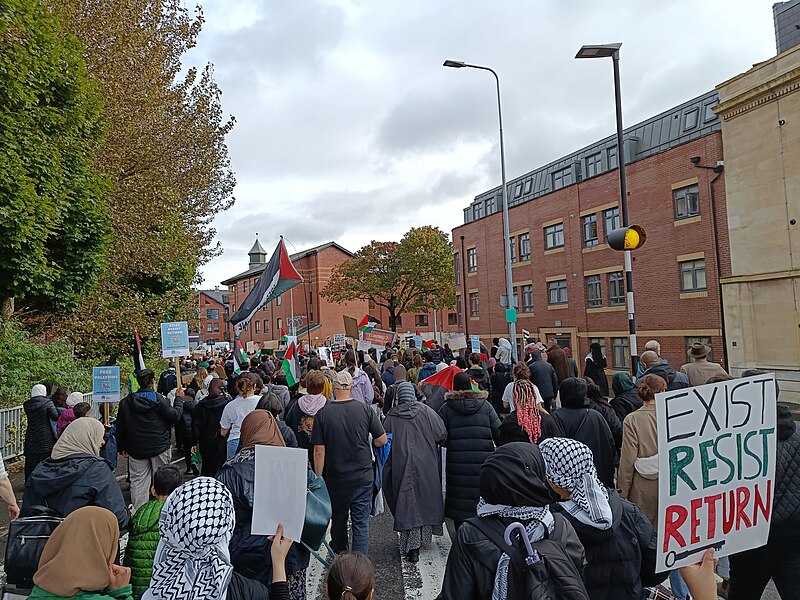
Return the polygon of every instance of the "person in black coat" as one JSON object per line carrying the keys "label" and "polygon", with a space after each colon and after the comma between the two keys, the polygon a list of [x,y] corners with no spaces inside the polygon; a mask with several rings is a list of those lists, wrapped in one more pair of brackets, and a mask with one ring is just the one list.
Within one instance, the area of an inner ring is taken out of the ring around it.
{"label": "person in black coat", "polygon": [[488,393],[484,391],[472,391],[470,376],[466,373],[460,373],[454,376],[454,390],[445,395],[445,402],[438,412],[447,429],[446,480],[445,516],[453,520],[457,528],[466,519],[474,516],[479,496],[480,468],[486,458],[492,453],[499,438],[500,421],[495,411],[487,401]]}
{"label": "person in black coat", "polygon": [[584,380],[576,378],[567,378],[561,384],[559,391],[562,408],[554,412],[553,417],[561,427],[565,437],[580,441],[589,447],[593,453],[594,463],[601,481],[606,487],[614,487],[614,474],[615,462],[614,441],[610,428],[601,414],[589,408],[589,402],[587,396],[588,386]]}
{"label": "person in black coat", "polygon": [[491,385],[491,390],[490,397],[492,406],[498,414],[505,414],[506,410],[504,408],[502,399],[506,386],[513,381],[513,375],[505,364],[495,362],[494,366],[490,368],[491,373],[490,377]]}
{"label": "person in black coat", "polygon": [[645,596],[644,587],[657,585],[666,579],[667,573],[655,575],[657,538],[651,523],[637,506],[621,498],[616,490],[607,488],[599,481],[594,465],[591,451],[585,444],[566,438],[551,438],[538,445],[544,459],[548,483],[560,496],[561,500],[551,507],[553,511],[564,516],[573,526],[584,547],[587,561],[584,579],[591,600],[639,600]]}
{"label": "person in black coat", "polygon": [[620,451],[622,440],[622,422],[616,414],[608,400],[603,396],[599,387],[591,378],[585,377],[584,380],[587,384],[587,397],[589,401],[589,407],[598,412],[602,415],[608,425],[613,437],[616,451]]}
{"label": "person in black coat", "polygon": [[612,380],[612,389],[615,396],[610,403],[620,421],[624,421],[625,417],[632,412],[639,409],[643,404],[643,400],[639,397],[637,389],[629,374],[622,372],[618,372],[613,375]]}
{"label": "person in black coat", "polygon": [[175,427],[175,435],[177,446],[182,450],[186,469],[185,475],[199,475],[199,470],[192,460],[193,452],[193,448],[197,443],[197,439],[193,434],[192,419],[194,410],[197,404],[195,400],[196,392],[193,388],[184,388],[183,405],[183,411],[179,420]]}
{"label": "person in black coat", "polygon": [[608,383],[605,371],[607,364],[606,358],[603,354],[602,349],[599,343],[595,342],[590,345],[590,352],[586,357],[584,369],[584,376],[592,379],[600,388],[603,396],[608,396],[609,392]]}
{"label": "person in black coat", "polygon": [[[502,535],[507,525],[514,521],[522,523],[527,529],[535,522],[543,525],[530,529],[529,540],[534,544],[544,537],[546,525],[548,538],[558,544],[558,549],[548,548],[544,558],[551,558],[558,562],[561,571],[576,593],[568,596],[570,600],[577,598],[589,599],[582,580],[585,560],[583,547],[572,526],[564,516],[550,512],[551,494],[545,483],[545,467],[537,446],[529,443],[510,443],[499,448],[488,457],[480,469],[480,502],[477,509],[478,516],[468,519],[458,530],[448,557],[441,591],[437,600],[472,600],[492,598],[495,585],[502,586],[502,582],[496,578],[497,567],[502,551],[479,527],[488,527]],[[496,589],[500,598],[512,598],[510,589]]]}
{"label": "person in black coat", "polygon": [[543,360],[541,353],[538,349],[534,349],[531,353],[531,359],[526,363],[529,369],[531,381],[536,385],[543,400],[545,409],[550,412],[554,409],[556,396],[558,391],[558,379],[554,368],[550,363]]}
{"label": "person in black coat", "polygon": [[192,424],[193,436],[197,441],[201,457],[201,475],[213,477],[226,460],[227,451],[225,438],[220,435],[220,422],[223,410],[231,399],[225,391],[227,383],[223,379],[213,379],[209,385],[209,394],[198,402],[194,409],[192,417]]}
{"label": "person in black coat", "polygon": [[514,383],[513,392],[515,410],[504,418],[500,428],[500,438],[498,446],[513,442],[525,442],[537,444],[543,439],[562,436],[563,434],[558,424],[537,402],[534,384],[527,379],[519,379]]}
{"label": "person in black coat", "polygon": [[59,414],[55,404],[46,395],[46,387],[42,384],[33,385],[30,399],[23,403],[23,407],[27,420],[27,424],[24,441],[25,471],[26,481],[39,463],[49,457],[56,439],[53,423],[57,422]]}
{"label": "person in black coat", "polygon": [[272,414],[285,442],[286,447],[298,448],[298,441],[296,436],[292,429],[285,422],[278,419],[278,416],[283,413],[283,407],[279,398],[272,393],[262,395],[255,409],[267,410]]}

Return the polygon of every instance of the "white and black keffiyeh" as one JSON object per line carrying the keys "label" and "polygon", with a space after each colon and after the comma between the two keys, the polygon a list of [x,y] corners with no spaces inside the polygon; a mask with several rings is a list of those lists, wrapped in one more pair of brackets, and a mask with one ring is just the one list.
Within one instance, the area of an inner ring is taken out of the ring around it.
{"label": "white and black keffiyeh", "polygon": [[[548,507],[534,507],[530,506],[518,507],[490,504],[481,497],[477,506],[477,515],[480,517],[497,516],[518,521],[525,525],[529,540],[532,544],[544,538],[546,527],[548,534],[552,533],[555,525],[554,519]],[[501,552],[496,571],[492,594],[492,600],[507,600],[508,590],[508,571],[510,563],[510,555]]]}
{"label": "white and black keffiyeh", "polygon": [[548,438],[538,445],[545,463],[547,478],[553,483],[570,492],[572,496],[570,500],[559,502],[563,508],[581,522],[597,529],[604,530],[612,526],[613,517],[608,498],[608,492],[598,477],[591,450],[584,444],[578,441],[566,438]]}
{"label": "white and black keffiyeh", "polygon": [[207,477],[198,477],[184,484],[173,492],[164,504],[159,522],[160,539],[154,560],[153,574],[150,586],[143,596],[143,600],[220,600],[226,597],[228,585],[233,572],[228,547],[235,523],[234,509],[231,494],[222,483]]}

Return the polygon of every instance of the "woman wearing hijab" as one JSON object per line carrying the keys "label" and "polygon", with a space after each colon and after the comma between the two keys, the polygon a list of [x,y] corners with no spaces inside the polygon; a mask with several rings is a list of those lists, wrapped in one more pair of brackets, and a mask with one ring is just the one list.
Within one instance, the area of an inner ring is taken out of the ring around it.
{"label": "woman wearing hijab", "polygon": [[39,567],[33,578],[35,585],[29,598],[40,600],[45,599],[54,600],[58,598],[88,600],[133,600],[130,582],[130,569],[113,564],[117,554],[120,533],[114,513],[99,507],[82,507],[70,514],[55,530],[46,544],[40,559]]}
{"label": "woman wearing hijab", "polygon": [[539,446],[545,465],[548,483],[561,497],[552,510],[557,514],[561,514],[571,523],[586,551],[585,585],[592,600],[642,599],[645,594],[643,586],[657,585],[666,578],[666,573],[659,577],[655,575],[656,535],[652,525],[637,506],[621,498],[615,489],[605,487],[598,479],[590,448],[574,440],[556,437],[543,441]]}
{"label": "woman wearing hijab", "polygon": [[515,410],[505,417],[500,428],[500,436],[499,445],[515,442],[526,442],[534,444],[539,444],[540,440],[561,435],[561,430],[556,421],[545,411],[537,400],[536,387],[532,382],[526,379],[519,379],[514,382],[513,389],[513,397]]}
{"label": "woman wearing hijab", "polygon": [[328,397],[325,393],[326,386],[330,383],[325,374],[319,370],[309,370],[306,375],[305,380],[307,393],[299,397],[297,402],[291,406],[284,417],[286,425],[295,433],[298,447],[308,450],[309,460],[313,462],[313,446],[310,439],[316,414],[328,403]]}
{"label": "woman wearing hijab", "polygon": [[[237,574],[259,581],[266,586],[271,581],[272,569],[269,559],[271,544],[267,536],[250,534],[253,513],[255,470],[255,445],[261,445],[285,447],[285,442],[274,418],[269,411],[257,409],[245,417],[241,429],[241,450],[219,470],[216,477],[232,494],[236,523],[229,545],[231,562]],[[309,561],[309,552],[300,544],[292,548],[287,558],[289,597],[295,600],[305,600],[305,571]]]}
{"label": "woman wearing hijab", "polygon": [[613,437],[616,451],[621,447],[622,433],[622,423],[606,397],[602,393],[600,388],[590,377],[585,377],[584,380],[587,385],[587,398],[589,402],[589,407],[601,414],[608,425]]}
{"label": "woman wearing hijab", "polygon": [[572,526],[564,516],[550,511],[551,493],[545,483],[545,469],[542,457],[536,445],[516,442],[502,446],[486,459],[480,470],[480,499],[477,510],[478,517],[469,519],[459,528],[448,558],[440,600],[484,599],[511,600],[527,596],[509,586],[510,557],[498,547],[484,531],[486,529],[502,536],[507,526],[517,521],[522,524],[532,545],[546,537],[558,545],[537,548],[548,560],[558,562],[562,576],[558,580],[550,579],[551,586],[567,585],[572,592],[568,594],[559,594],[557,589],[553,596],[562,599],[588,598],[582,579],[584,564],[584,550]]}
{"label": "woman wearing hijab", "polygon": [[130,515],[110,464],[100,457],[100,450],[104,442],[105,429],[101,422],[89,417],[81,417],[72,422],[64,431],[53,448],[51,457],[41,462],[26,482],[23,499],[22,517],[33,516],[35,508],[45,506],[54,511],[58,516],[65,517],[83,506],[98,506],[109,510],[117,517],[119,530],[125,531],[130,521]]}
{"label": "woman wearing hijab", "polygon": [[464,520],[474,516],[480,493],[479,486],[481,464],[492,453],[499,438],[500,420],[488,400],[488,391],[473,391],[469,374],[461,372],[453,377],[453,391],[445,394],[445,402],[439,410],[439,415],[443,421],[447,432],[446,477],[445,515],[454,521],[457,529]]}
{"label": "woman wearing hijab", "polygon": [[192,422],[193,437],[198,440],[198,446],[202,461],[200,474],[204,476],[214,476],[226,459],[226,439],[220,435],[220,421],[225,407],[231,400],[226,391],[226,382],[222,379],[214,379],[210,382],[208,395],[199,401],[193,410]]}
{"label": "woman wearing hijab", "polygon": [[616,372],[612,378],[612,389],[615,397],[609,402],[621,421],[624,421],[625,417],[641,407],[643,403],[637,392],[635,384],[628,373],[624,372]]}
{"label": "woman wearing hijab", "polygon": [[608,382],[605,372],[607,365],[606,357],[603,355],[602,348],[599,343],[595,342],[590,345],[590,350],[585,359],[584,376],[592,379],[600,388],[603,395],[609,396]]}
{"label": "woman wearing hijab", "polygon": [[60,437],[65,427],[77,418],[74,412],[74,407],[78,404],[84,402],[82,392],[71,392],[66,399],[66,408],[60,412],[56,427],[56,438]]}
{"label": "woman wearing hijab", "polygon": [[24,442],[25,472],[25,479],[27,480],[38,464],[49,456],[55,442],[55,431],[53,424],[58,421],[59,413],[53,401],[47,397],[47,390],[44,384],[37,384],[32,387],[30,399],[24,402],[23,407],[27,420]]}
{"label": "woman wearing hijab", "polygon": [[213,479],[201,476],[185,483],[171,494],[164,505],[159,523],[161,538],[156,552],[150,586],[142,596],[143,600],[286,600],[288,595],[283,561],[292,542],[282,537],[282,526],[278,527],[271,550],[273,577],[269,588],[260,582],[245,577],[234,571],[229,552],[229,542],[233,534],[236,518],[231,494],[224,485]]}
{"label": "woman wearing hijab", "polygon": [[448,438],[445,426],[438,414],[425,404],[416,401],[415,387],[411,382],[403,381],[396,384],[395,404],[388,413],[383,423],[386,433],[393,435],[391,449],[383,473],[383,490],[386,501],[394,517],[394,530],[400,532],[400,553],[407,553],[410,562],[418,562],[420,547],[429,545],[433,535],[443,536],[444,508],[441,492],[441,479],[439,473],[439,447]]}
{"label": "woman wearing hijab", "polygon": [[498,363],[504,363],[507,367],[511,365],[513,361],[512,354],[512,348],[511,344],[508,339],[504,338],[500,338],[498,343],[498,347],[497,352],[495,357]]}

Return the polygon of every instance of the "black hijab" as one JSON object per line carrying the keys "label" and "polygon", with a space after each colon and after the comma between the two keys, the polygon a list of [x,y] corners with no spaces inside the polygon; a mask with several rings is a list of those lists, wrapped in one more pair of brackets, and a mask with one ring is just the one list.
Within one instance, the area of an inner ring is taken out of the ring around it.
{"label": "black hijab", "polygon": [[551,499],[544,481],[546,477],[544,462],[537,445],[523,442],[512,442],[500,447],[486,459],[480,470],[480,492],[486,503],[518,507],[523,506],[543,507],[551,503]]}
{"label": "black hijab", "polygon": [[588,387],[586,382],[582,379],[570,377],[561,382],[559,389],[559,396],[563,408],[581,408],[587,406],[587,399]]}

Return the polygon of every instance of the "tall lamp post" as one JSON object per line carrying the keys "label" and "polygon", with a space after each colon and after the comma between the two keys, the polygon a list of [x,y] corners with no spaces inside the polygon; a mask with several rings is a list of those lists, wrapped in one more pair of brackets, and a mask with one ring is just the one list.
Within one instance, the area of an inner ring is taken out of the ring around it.
{"label": "tall lamp post", "polygon": [[[499,77],[493,69],[484,66],[469,64],[462,61],[446,60],[442,66],[454,68],[470,68],[488,71],[495,77],[496,85],[499,125],[499,132],[502,186],[502,204],[504,247],[504,258],[506,281],[507,307],[516,308],[514,301],[510,247],[510,232],[508,208],[504,146],[501,103]],[[507,318],[512,352],[512,360],[516,363],[517,356],[516,333],[516,323]]]}
{"label": "tall lamp post", "polygon": [[[617,139],[617,151],[620,186],[620,209],[623,228],[627,228],[629,224],[627,202],[627,195],[626,166],[623,139],[623,129],[619,63],[619,53],[622,43],[599,45],[583,45],[576,55],[575,59],[590,58],[611,58],[613,66]],[[626,301],[627,305],[632,373],[635,377],[638,365],[638,353],[636,335],[631,250],[624,250],[624,265],[626,289]]]}

